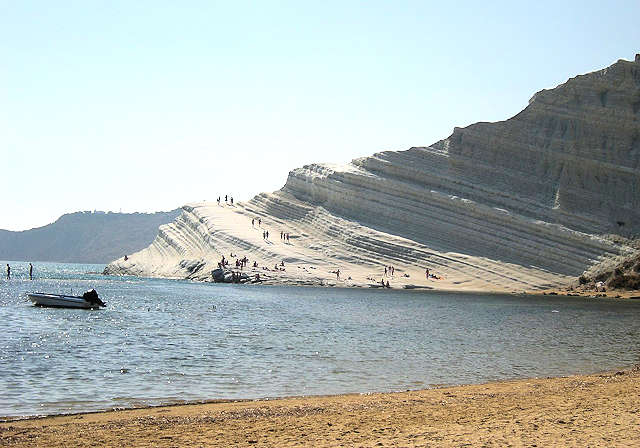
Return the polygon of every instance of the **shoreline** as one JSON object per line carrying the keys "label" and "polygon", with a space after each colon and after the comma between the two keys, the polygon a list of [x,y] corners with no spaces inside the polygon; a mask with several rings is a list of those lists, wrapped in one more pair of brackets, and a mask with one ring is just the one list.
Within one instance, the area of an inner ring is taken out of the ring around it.
{"label": "shoreline", "polygon": [[638,370],[640,378],[640,363],[625,367],[621,367],[589,373],[570,373],[565,375],[532,377],[518,377],[499,379],[476,383],[449,384],[445,383],[435,384],[431,387],[415,389],[341,393],[333,394],[273,396],[269,397],[247,398],[225,398],[203,399],[190,401],[186,400],[180,400],[173,402],[128,407],[122,406],[105,409],[52,414],[17,416],[0,416],[0,424],[15,422],[79,416],[134,411],[150,410],[162,408],[185,407],[218,404],[251,403],[271,402],[284,400],[329,399],[341,397],[396,394],[403,393],[416,393],[442,389],[463,388],[478,386],[534,380],[543,380],[600,375],[610,375]]}
{"label": "shoreline", "polygon": [[459,446],[464,442],[474,445],[502,446],[509,443],[548,446],[557,443],[595,446],[630,445],[640,442],[640,365],[624,369],[584,375],[508,380],[398,392],[371,393],[213,401],[9,420],[0,422],[0,438],[4,446],[154,446],[221,446],[244,445],[273,446],[411,446],[435,443],[439,446]]}
{"label": "shoreline", "polygon": [[260,286],[319,288],[375,290],[384,290],[389,289],[395,292],[401,291],[414,292],[458,294],[470,295],[477,294],[518,296],[526,295],[531,296],[546,296],[569,297],[588,299],[640,299],[640,290],[613,289],[605,291],[593,291],[574,289],[568,286],[537,290],[528,290],[524,289],[519,291],[495,289],[471,289],[463,288],[459,289],[453,288],[423,285],[417,285],[407,284],[400,287],[394,285],[389,288],[383,288],[378,285],[374,286],[366,284],[355,283],[351,284],[338,284],[322,282],[278,280],[274,278],[261,282],[240,284],[232,283],[217,283],[213,281],[175,277],[151,276],[123,275],[104,274],[98,273],[105,276],[138,278],[143,279],[157,279],[179,281],[185,281],[202,284],[236,285],[245,287]]}

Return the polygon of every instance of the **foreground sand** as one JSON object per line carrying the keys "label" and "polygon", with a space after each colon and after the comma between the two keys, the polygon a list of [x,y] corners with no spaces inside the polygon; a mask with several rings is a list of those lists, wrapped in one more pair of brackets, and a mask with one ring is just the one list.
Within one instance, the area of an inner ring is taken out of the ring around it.
{"label": "foreground sand", "polygon": [[252,401],[179,406],[111,412],[0,423],[0,446],[41,447],[100,446],[147,447],[203,447],[252,446],[279,447],[303,446],[322,447],[382,447],[386,446],[447,447],[479,446],[490,447],[518,446],[539,447],[569,446],[584,447],[640,446],[640,371],[636,368],[604,374],[546,379],[533,379],[397,393],[294,398],[265,401]]}

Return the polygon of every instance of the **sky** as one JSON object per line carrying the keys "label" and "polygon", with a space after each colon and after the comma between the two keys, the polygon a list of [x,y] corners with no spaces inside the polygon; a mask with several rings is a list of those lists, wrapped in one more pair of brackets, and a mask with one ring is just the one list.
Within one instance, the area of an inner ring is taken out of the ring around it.
{"label": "sky", "polygon": [[0,229],[21,230],[46,225],[65,213],[83,210],[146,212],[173,209],[189,202],[215,199],[220,195],[231,194],[236,201],[281,188],[291,170],[313,162],[343,163],[381,151],[429,145],[450,135],[454,128],[480,121],[501,121],[521,111],[535,92],[558,85],[573,76],[604,68],[619,59],[632,60],[640,50],[640,1],[441,2],[429,1],[165,1],[14,1],[0,0]]}

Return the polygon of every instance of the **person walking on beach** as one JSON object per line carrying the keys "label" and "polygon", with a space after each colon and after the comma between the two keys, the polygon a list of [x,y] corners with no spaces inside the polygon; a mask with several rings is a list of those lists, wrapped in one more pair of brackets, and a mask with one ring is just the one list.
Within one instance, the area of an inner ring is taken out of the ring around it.
{"label": "person walking on beach", "polygon": [[33,280],[33,268],[32,263],[29,263],[29,279],[32,280]]}
{"label": "person walking on beach", "polygon": [[427,267],[426,272],[426,278],[429,279],[429,270]]}
{"label": "person walking on beach", "polygon": [[233,201],[234,203],[233,198],[234,197],[231,197],[230,200],[231,205],[233,205]]}
{"label": "person walking on beach", "polygon": [[228,195],[225,195],[225,203],[226,203],[228,199]]}
{"label": "person walking on beach", "polygon": [[339,268],[336,272],[337,280],[340,280],[340,271]]}
{"label": "person walking on beach", "polygon": [[252,223],[252,227],[254,227],[255,220],[253,217],[251,223]]}
{"label": "person walking on beach", "polygon": [[7,280],[10,280],[10,276],[11,270],[9,265],[7,262]]}
{"label": "person walking on beach", "polygon": [[220,204],[220,196],[219,198],[218,196],[217,201],[218,207]]}
{"label": "person walking on beach", "polygon": [[260,227],[261,225],[261,218],[258,218],[258,221]]}
{"label": "person walking on beach", "polygon": [[267,229],[266,234],[266,239],[270,238],[269,237],[269,233]]}

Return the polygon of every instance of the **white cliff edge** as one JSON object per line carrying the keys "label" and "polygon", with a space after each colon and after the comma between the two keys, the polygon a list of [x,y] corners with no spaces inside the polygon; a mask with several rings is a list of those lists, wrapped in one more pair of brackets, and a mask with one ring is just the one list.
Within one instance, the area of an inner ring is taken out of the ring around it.
{"label": "white cliff edge", "polygon": [[[609,235],[636,236],[640,231],[640,59],[633,62],[621,60],[606,69],[576,77],[553,89],[538,92],[523,111],[504,122],[476,124],[455,130],[450,137],[431,146],[378,153],[343,165],[311,164],[291,171],[284,187],[273,193],[264,193],[243,204],[198,203],[184,206],[182,215],[172,223],[161,227],[155,241],[146,249],[107,265],[106,274],[172,277],[208,280],[223,255],[234,262],[232,254],[258,262],[258,269],[249,269],[252,276],[261,275],[261,280],[299,284],[374,286],[382,279],[390,280],[390,286],[506,291],[543,289],[563,285],[600,261],[634,253],[634,248]],[[394,276],[384,277],[384,266],[394,265]],[[275,264],[285,260],[285,270],[275,270]],[[290,234],[289,242],[280,239],[280,231]],[[425,278],[426,267],[439,278]],[[267,240],[262,237],[267,229],[271,237]]]}

